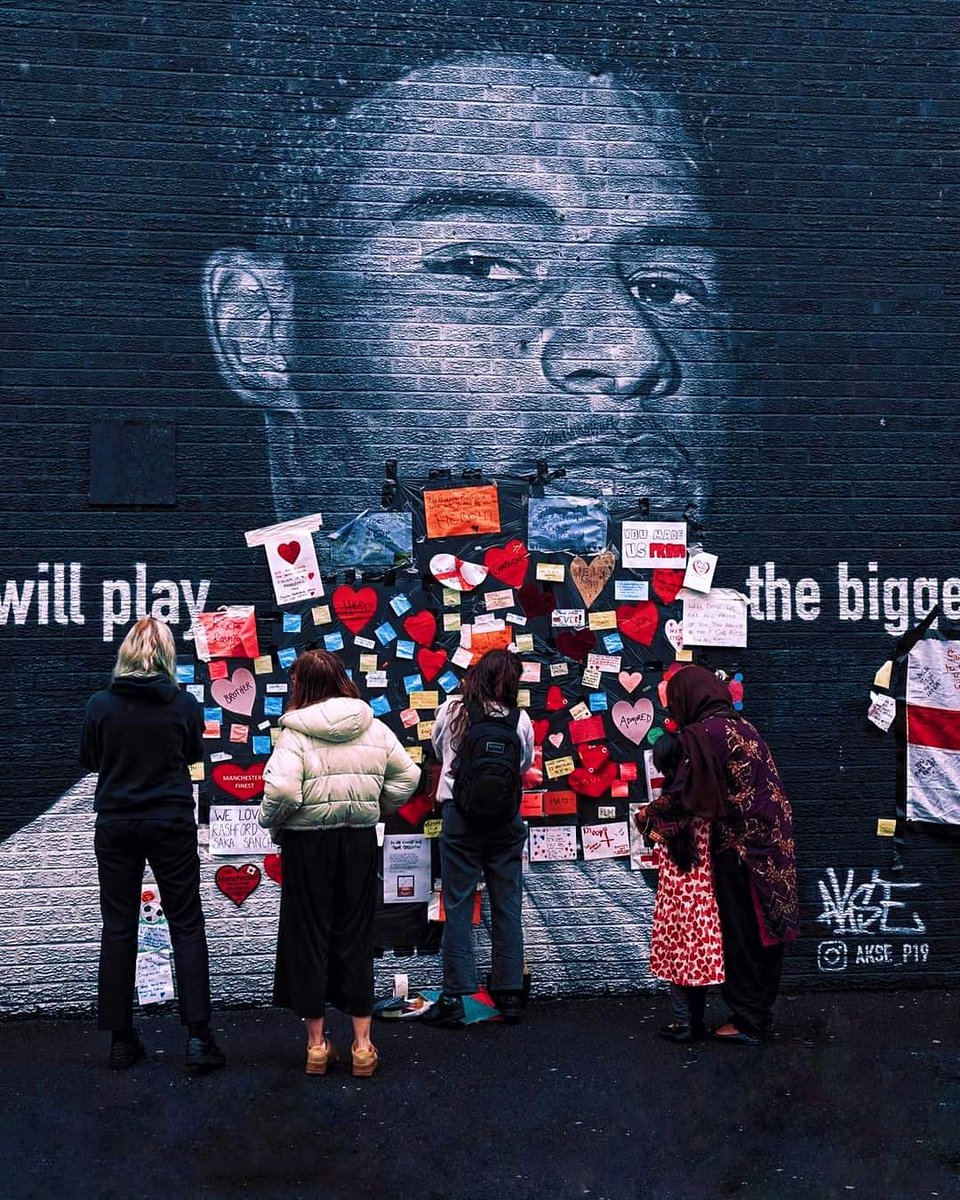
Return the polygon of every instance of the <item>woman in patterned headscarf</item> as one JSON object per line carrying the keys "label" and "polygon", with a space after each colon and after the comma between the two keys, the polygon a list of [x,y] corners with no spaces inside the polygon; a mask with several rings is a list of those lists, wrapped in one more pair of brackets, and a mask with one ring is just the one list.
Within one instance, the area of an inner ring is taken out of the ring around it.
{"label": "woman in patterned headscarf", "polygon": [[666,687],[667,708],[678,726],[684,754],[670,791],[685,811],[711,821],[715,888],[723,935],[725,977],[722,994],[731,1011],[730,1021],[712,1031],[715,1039],[753,1045],[772,1022],[772,1009],[779,987],[784,944],[796,937],[799,919],[791,809],[771,752],[754,727],[733,709],[728,689],[718,677],[703,667],[690,665],[671,676]]}

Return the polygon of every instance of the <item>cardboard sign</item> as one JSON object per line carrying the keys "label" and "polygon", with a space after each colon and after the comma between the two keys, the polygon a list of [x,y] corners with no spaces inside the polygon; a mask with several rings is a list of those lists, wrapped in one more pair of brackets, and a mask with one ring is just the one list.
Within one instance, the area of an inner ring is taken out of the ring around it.
{"label": "cardboard sign", "polygon": [[622,526],[622,565],[629,569],[665,567],[681,568],[685,566],[687,555],[687,522],[651,521],[623,521]]}
{"label": "cardboard sign", "polygon": [[499,533],[501,528],[497,485],[492,485],[424,491],[423,496],[427,537],[431,539],[487,533]]}

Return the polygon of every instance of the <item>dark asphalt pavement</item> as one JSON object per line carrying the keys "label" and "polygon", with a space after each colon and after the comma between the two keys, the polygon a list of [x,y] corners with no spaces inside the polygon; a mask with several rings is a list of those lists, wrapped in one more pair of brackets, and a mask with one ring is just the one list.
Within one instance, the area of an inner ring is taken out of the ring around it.
{"label": "dark asphalt pavement", "polygon": [[[250,1197],[260,1200],[383,1197],[411,1200],[567,1200],[704,1200],[710,1198],[901,1200],[960,1196],[960,1117],[957,1046],[957,992],[815,994],[780,998],[776,1034],[760,1049],[706,1044],[681,1048],[654,1036],[666,1006],[659,997],[533,1003],[520,1027],[485,1024],[460,1032],[374,1023],[383,1065],[373,1080],[354,1080],[340,1067],[321,1079],[302,1074],[301,1027],[291,1015],[270,1009],[219,1013],[215,1024],[230,1059],[225,1073],[187,1078],[182,1069],[183,1038],[174,1014],[158,1014],[140,1021],[149,1056],[131,1071],[108,1071],[105,1039],[86,1021],[13,1021],[0,1025],[3,1070],[0,1194],[5,1200],[167,1200]],[[335,1013],[328,1025],[335,1042],[347,1048],[346,1022]]]}

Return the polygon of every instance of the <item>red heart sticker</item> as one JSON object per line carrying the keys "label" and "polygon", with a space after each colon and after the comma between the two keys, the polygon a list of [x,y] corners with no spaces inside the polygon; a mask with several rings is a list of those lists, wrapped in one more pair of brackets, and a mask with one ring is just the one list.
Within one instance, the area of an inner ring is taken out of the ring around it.
{"label": "red heart sticker", "polygon": [[537,719],[532,721],[535,745],[542,745],[549,732],[550,724],[548,719]]}
{"label": "red heart sticker", "polygon": [[214,784],[238,800],[249,801],[261,795],[264,789],[262,776],[266,763],[256,763],[246,768],[230,763],[219,763],[213,766],[211,773]]}
{"label": "red heart sticker", "polygon": [[548,689],[545,702],[545,705],[548,711],[558,711],[566,707],[566,702],[559,686],[555,685],[551,685]]}
{"label": "red heart sticker", "polygon": [[655,593],[664,604],[672,604],[675,600],[682,587],[685,573],[683,570],[662,568],[652,570],[652,586]]}
{"label": "red heart sticker", "polygon": [[300,554],[301,546],[298,541],[293,541],[277,545],[277,552],[280,557],[289,564],[295,563]]}
{"label": "red heart sticker", "polygon": [[582,663],[586,661],[588,655],[596,644],[596,634],[588,629],[575,631],[571,630],[563,630],[557,633],[555,640],[558,652],[566,657]]}
{"label": "red heart sticker", "polygon": [[593,798],[598,798],[604,794],[617,779],[617,768],[615,763],[609,762],[597,770],[582,767],[577,768],[569,775],[567,783],[578,793]]}
{"label": "red heart sticker", "polygon": [[448,651],[441,649],[434,650],[422,648],[416,652],[416,661],[424,680],[429,683],[438,676],[446,664],[448,657]]}
{"label": "red heart sticker", "polygon": [[517,591],[517,598],[524,613],[529,618],[535,618],[549,615],[557,606],[556,596],[531,584],[526,584]]}
{"label": "red heart sticker", "polygon": [[333,609],[336,616],[353,634],[357,634],[366,626],[376,613],[378,602],[376,590],[369,586],[355,589],[347,585],[341,585],[334,590],[331,599]]}
{"label": "red heart sticker", "polygon": [[513,539],[503,547],[491,547],[484,554],[484,564],[491,575],[514,588],[521,587],[527,572],[529,563],[529,553],[524,543],[518,539]]}
{"label": "red heart sticker", "polygon": [[607,745],[600,743],[592,743],[578,746],[578,754],[583,766],[590,770],[596,770],[604,766],[610,758],[610,751]]}
{"label": "red heart sticker", "polygon": [[264,870],[268,877],[278,885],[282,885],[282,855],[275,853],[270,853],[265,855],[263,862]]}
{"label": "red heart sticker", "polygon": [[435,615],[427,609],[417,613],[406,616],[402,622],[404,630],[410,639],[422,646],[428,646],[435,640],[437,628],[437,621]]}
{"label": "red heart sticker", "polygon": [[659,621],[659,614],[655,604],[649,600],[631,604],[622,604],[616,607],[616,623],[621,632],[632,639],[650,648],[656,633]]}
{"label": "red heart sticker", "polygon": [[225,865],[219,868],[215,874],[215,882],[218,889],[239,907],[259,885],[262,876],[260,869],[253,864],[249,863],[237,867],[230,865]]}

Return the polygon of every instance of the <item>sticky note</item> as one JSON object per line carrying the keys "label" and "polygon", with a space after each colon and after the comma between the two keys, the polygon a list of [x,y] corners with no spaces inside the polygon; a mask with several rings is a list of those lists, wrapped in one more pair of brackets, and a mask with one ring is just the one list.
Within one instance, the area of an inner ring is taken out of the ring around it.
{"label": "sticky note", "polygon": [[588,705],[592,712],[596,713],[608,710],[608,699],[605,693],[601,692],[593,692],[588,695],[587,700]]}
{"label": "sticky note", "polygon": [[301,615],[298,613],[283,612],[283,616],[282,625],[284,633],[300,633],[302,625]]}
{"label": "sticky note", "polygon": [[598,688],[601,683],[601,672],[595,668],[586,668],[582,674],[582,683],[584,687],[592,689]]}
{"label": "sticky note", "polygon": [[570,716],[573,721],[581,721],[590,717],[591,715],[588,705],[582,702],[580,702],[570,709]]}
{"label": "sticky note", "polygon": [[877,671],[874,678],[874,686],[889,690],[892,673],[893,664],[891,660],[887,660]]}
{"label": "sticky note", "polygon": [[461,614],[458,612],[443,613],[443,628],[445,632],[456,632],[460,630],[462,622]]}
{"label": "sticky note", "polygon": [[205,692],[203,684],[194,684],[192,685],[186,685],[185,690],[196,699],[199,703],[203,703],[205,699]]}
{"label": "sticky note", "polygon": [[249,736],[249,730],[248,726],[240,724],[231,724],[229,730],[229,739],[231,743],[247,743]]}
{"label": "sticky note", "polygon": [[270,755],[272,743],[270,736],[258,736],[252,737],[252,745],[253,753],[257,755]]}
{"label": "sticky note", "polygon": [[377,638],[384,647],[397,638],[397,633],[395,627],[389,622],[384,622],[374,631]]}
{"label": "sticky note", "polygon": [[523,792],[519,813],[520,817],[539,817],[543,816],[543,792]]}
{"label": "sticky note", "polygon": [[405,676],[403,680],[403,685],[408,695],[413,692],[422,689],[423,685],[422,675],[418,673]]}
{"label": "sticky note", "polygon": [[203,720],[209,722],[222,722],[223,718],[222,708],[215,706],[209,706],[204,708],[203,713]]}
{"label": "sticky note", "polygon": [[536,567],[535,577],[537,581],[548,582],[563,582],[565,575],[565,565],[558,563],[539,562]]}
{"label": "sticky note", "polygon": [[529,708],[531,704],[531,694],[529,689],[518,689],[517,698],[517,704],[519,708]]}
{"label": "sticky note", "polygon": [[577,796],[573,791],[565,790],[548,790],[543,795],[543,804],[544,816],[564,815],[577,814]]}
{"label": "sticky note", "polygon": [[[253,660],[254,670],[255,674],[265,674],[272,673],[274,668],[272,656],[268,654],[260,656]],[[288,648],[286,652],[281,652],[280,660],[282,665],[290,665],[284,664],[282,655],[293,653],[293,658],[291,661],[295,660],[296,654],[294,648]]]}
{"label": "sticky note", "polygon": [[602,638],[606,651],[610,654],[620,653],[624,648],[624,644],[621,635],[617,632],[607,634]]}
{"label": "sticky note", "polygon": [[427,741],[431,739],[435,723],[434,719],[419,722],[417,729],[417,737],[419,741]]}
{"label": "sticky note", "polygon": [[323,636],[323,640],[325,649],[330,652],[336,652],[344,649],[344,640],[341,631],[335,631],[329,634]]}
{"label": "sticky note", "polygon": [[228,677],[229,672],[228,665],[224,660],[211,660],[208,665],[208,673],[211,681]]}
{"label": "sticky note", "polygon": [[326,624],[330,624],[332,620],[329,605],[319,605],[312,607],[311,612],[312,618],[315,626],[320,626]]}
{"label": "sticky note", "polygon": [[419,745],[414,746],[405,746],[404,749],[412,761],[419,764],[423,762],[423,747]]}
{"label": "sticky note", "polygon": [[282,714],[283,710],[283,699],[279,696],[267,696],[264,700],[264,713],[268,716],[278,716]]}
{"label": "sticky note", "polygon": [[297,659],[297,653],[296,649],[292,647],[288,647],[280,650],[277,654],[278,661],[283,668],[289,669]]}
{"label": "sticky note", "polygon": [[205,780],[205,770],[203,761],[199,761],[189,765],[189,774],[191,781],[198,782]]}
{"label": "sticky note", "polygon": [[423,829],[423,835],[428,838],[434,838],[439,837],[442,829],[442,820],[438,818],[431,818],[424,822]]}
{"label": "sticky note", "polygon": [[616,629],[616,615],[615,610],[609,610],[607,611],[593,612],[589,614],[588,626],[592,630]]}
{"label": "sticky note", "polygon": [[378,656],[375,654],[361,654],[359,660],[359,671],[364,674],[378,671]]}
{"label": "sticky note", "polygon": [[221,735],[221,722],[217,720],[205,720],[202,735],[203,739],[219,739]]}
{"label": "sticky note", "polygon": [[532,634],[517,634],[514,642],[517,653],[531,653],[535,651],[534,639]]}
{"label": "sticky note", "polygon": [[405,727],[411,727],[417,725],[420,720],[420,716],[414,707],[408,707],[399,713],[401,721]]}
{"label": "sticky note", "polygon": [[401,616],[412,607],[411,603],[407,597],[400,592],[392,597],[389,603],[391,608],[397,616]]}
{"label": "sticky note", "polygon": [[407,660],[412,660],[415,653],[415,644],[412,640],[404,639],[399,639],[396,644],[395,651],[397,658]]}
{"label": "sticky note", "polygon": [[565,756],[557,759],[545,760],[545,769],[548,778],[553,779],[562,777],[571,774],[575,768],[575,764],[573,758],[569,756]]}
{"label": "sticky note", "polygon": [[448,670],[441,675],[438,680],[439,685],[445,692],[449,693],[456,690],[459,686],[459,679],[453,671]]}
{"label": "sticky note", "polygon": [[896,819],[878,819],[876,832],[878,837],[893,837],[896,833]]}
{"label": "sticky note", "polygon": [[514,602],[514,595],[512,589],[487,592],[484,597],[485,606],[488,612],[512,607]]}
{"label": "sticky note", "polygon": [[408,700],[410,707],[416,709],[436,709],[439,704],[439,692],[431,690],[414,690],[409,693]]}
{"label": "sticky note", "polygon": [[177,682],[181,684],[190,684],[194,682],[195,676],[195,668],[192,663],[186,664],[181,664],[177,663],[176,670]]}
{"label": "sticky note", "polygon": [[370,702],[370,707],[376,716],[382,716],[391,711],[391,706],[389,700],[384,696],[374,696]]}
{"label": "sticky note", "polygon": [[461,594],[457,590],[444,587],[442,590],[442,600],[444,607],[459,607],[461,600]]}

